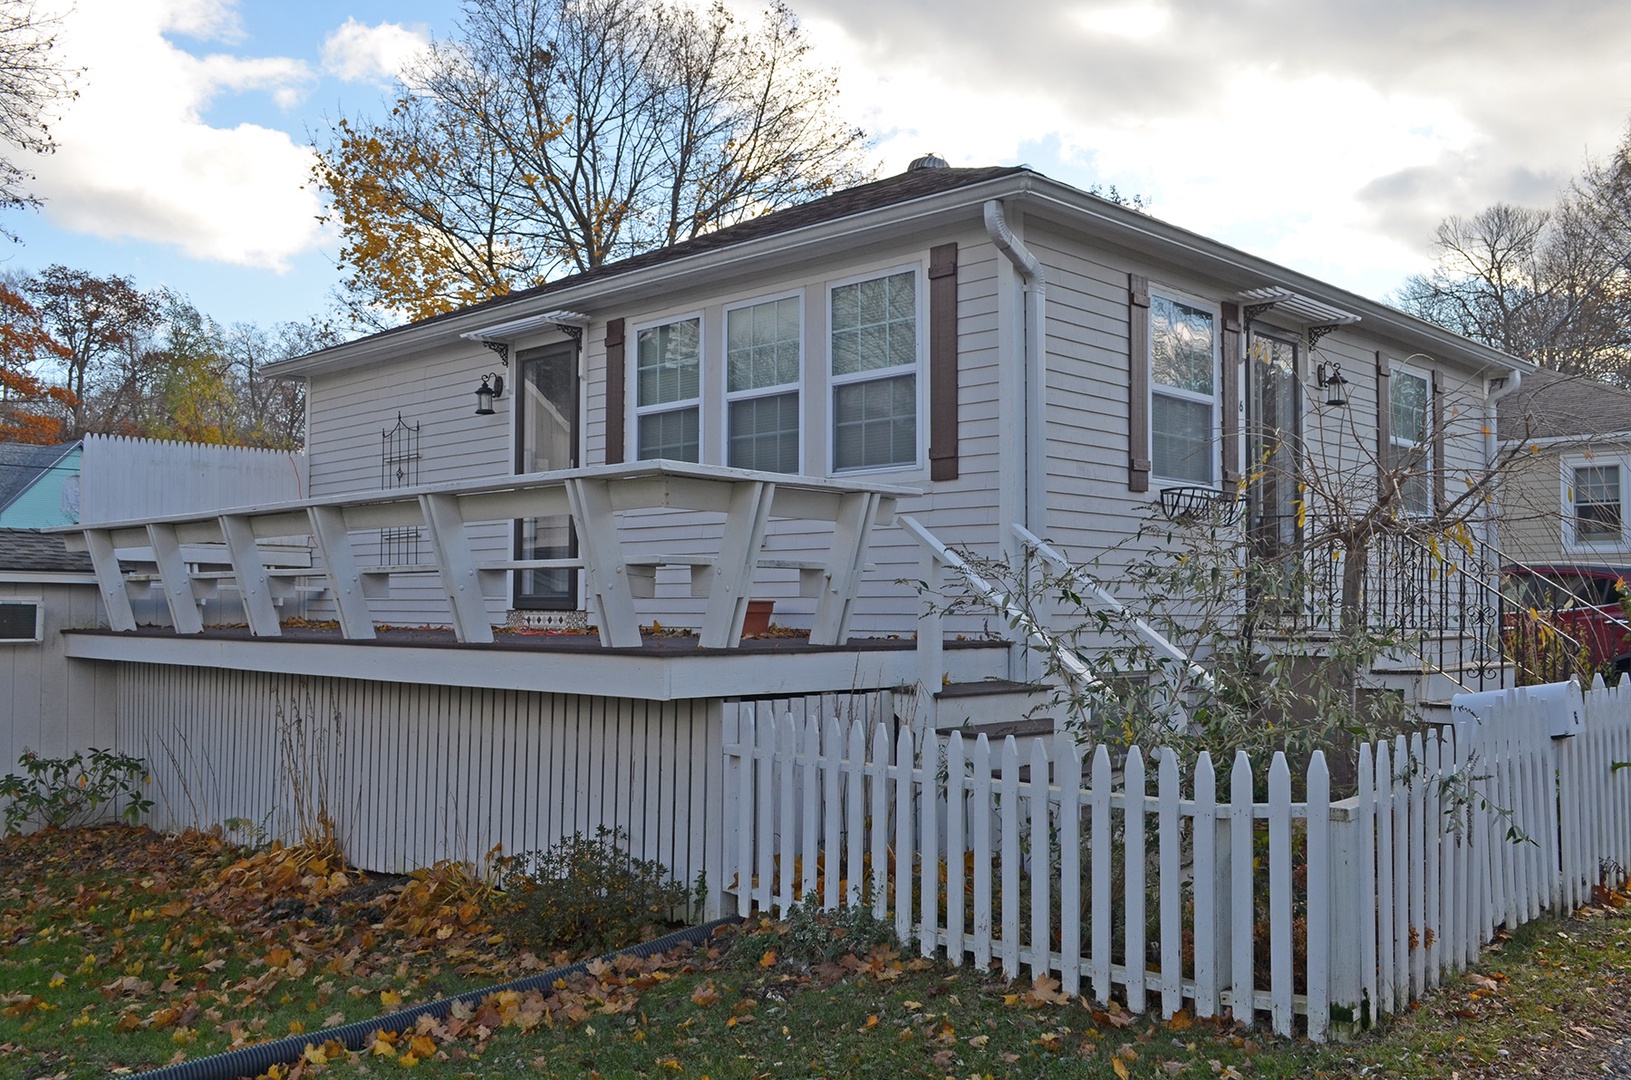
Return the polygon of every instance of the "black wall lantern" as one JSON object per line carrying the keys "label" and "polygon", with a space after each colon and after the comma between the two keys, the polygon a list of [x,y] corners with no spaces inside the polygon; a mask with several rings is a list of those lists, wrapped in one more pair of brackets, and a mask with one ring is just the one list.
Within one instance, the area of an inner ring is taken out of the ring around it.
{"label": "black wall lantern", "polygon": [[1317,387],[1328,392],[1325,404],[1329,406],[1340,407],[1348,404],[1345,394],[1346,378],[1342,375],[1340,362],[1320,362],[1316,369]]}
{"label": "black wall lantern", "polygon": [[495,414],[494,404],[495,400],[501,398],[504,390],[504,378],[496,373],[482,375],[480,385],[474,392],[477,399],[477,408],[474,415],[487,416]]}

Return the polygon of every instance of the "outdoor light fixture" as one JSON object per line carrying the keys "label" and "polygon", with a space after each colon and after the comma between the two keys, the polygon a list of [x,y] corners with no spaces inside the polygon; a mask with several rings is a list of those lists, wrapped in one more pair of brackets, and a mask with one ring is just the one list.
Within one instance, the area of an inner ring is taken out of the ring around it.
{"label": "outdoor light fixture", "polygon": [[1344,406],[1348,404],[1345,394],[1346,378],[1342,375],[1340,363],[1333,362],[1329,363],[1322,362],[1317,365],[1316,372],[1317,385],[1320,389],[1328,391],[1326,405],[1336,407]]}
{"label": "outdoor light fixture", "polygon": [[478,403],[474,415],[487,416],[495,414],[494,401],[502,396],[504,388],[504,378],[496,373],[483,374],[479,387],[474,391]]}

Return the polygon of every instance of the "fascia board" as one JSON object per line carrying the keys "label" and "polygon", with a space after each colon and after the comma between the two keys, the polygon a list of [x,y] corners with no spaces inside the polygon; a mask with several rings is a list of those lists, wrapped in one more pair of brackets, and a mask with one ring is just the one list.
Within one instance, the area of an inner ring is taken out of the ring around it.
{"label": "fascia board", "polygon": [[305,356],[267,365],[265,372],[283,378],[346,370],[446,346],[470,333],[563,308],[601,314],[613,307],[672,292],[676,279],[702,280],[711,275],[756,273],[841,251],[840,243],[862,235],[869,244],[909,235],[969,213],[989,199],[1008,197],[1020,191],[1029,178],[1024,174],[1014,174],[772,235],[516,300],[512,309],[486,307],[419,327],[409,326]]}
{"label": "fascia board", "polygon": [[1505,445],[1524,445],[1542,448],[1565,447],[1573,446],[1583,449],[1597,444],[1610,443],[1631,443],[1631,431],[1618,431],[1614,432],[1586,433],[1553,436],[1541,438],[1508,438],[1500,440]]}
{"label": "fascia board", "polygon": [[94,586],[98,583],[94,575],[89,573],[44,571],[0,570],[0,583],[13,584],[85,585]]}
{"label": "fascia board", "polygon": [[1358,327],[1412,346],[1440,349],[1484,372],[1534,371],[1538,365],[1467,339],[1406,313],[1166,222],[1125,208],[1037,175],[1031,175],[1017,204],[1024,209],[1034,207],[1039,215],[1056,224],[1079,230],[1144,258],[1179,266],[1247,288],[1279,285],[1362,316]]}

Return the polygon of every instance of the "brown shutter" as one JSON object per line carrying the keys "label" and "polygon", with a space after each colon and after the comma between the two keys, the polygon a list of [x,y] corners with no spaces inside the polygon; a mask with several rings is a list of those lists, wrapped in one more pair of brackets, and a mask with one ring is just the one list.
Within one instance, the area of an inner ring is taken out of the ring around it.
{"label": "brown shutter", "polygon": [[1432,475],[1433,509],[1440,512],[1447,506],[1446,491],[1445,434],[1444,380],[1441,372],[1436,368],[1431,371],[1430,433],[1432,461]]}
{"label": "brown shutter", "polygon": [[1241,359],[1241,327],[1238,304],[1224,303],[1223,308],[1223,331],[1221,341],[1221,394],[1222,478],[1225,487],[1233,487],[1240,482],[1239,462],[1241,458],[1239,412],[1239,386]]}
{"label": "brown shutter", "polygon": [[618,464],[624,462],[625,442],[625,402],[626,360],[624,353],[624,319],[608,319],[605,340],[606,370],[606,411],[604,460],[606,464]]}
{"label": "brown shutter", "polygon": [[1391,372],[1385,355],[1379,350],[1376,355],[1377,418],[1376,425],[1377,434],[1376,457],[1378,472],[1378,501],[1386,500],[1391,492],[1389,474],[1391,410],[1390,381]]}
{"label": "brown shutter", "polygon": [[930,252],[929,279],[929,343],[930,419],[929,442],[930,476],[935,481],[956,479],[959,474],[957,284],[958,244],[952,243],[933,247]]}
{"label": "brown shutter", "polygon": [[1129,273],[1129,423],[1129,462],[1128,485],[1130,492],[1148,492],[1151,469],[1149,412],[1150,406],[1150,365],[1149,314],[1150,302],[1148,277]]}

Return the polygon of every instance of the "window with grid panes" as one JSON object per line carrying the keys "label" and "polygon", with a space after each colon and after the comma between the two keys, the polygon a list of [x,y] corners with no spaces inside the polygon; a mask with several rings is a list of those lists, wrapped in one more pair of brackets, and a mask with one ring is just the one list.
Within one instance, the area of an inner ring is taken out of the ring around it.
{"label": "window with grid panes", "polygon": [[637,458],[644,459],[662,458],[693,462],[700,461],[700,318],[693,318],[641,329],[637,334],[636,363],[636,410]]}
{"label": "window with grid panes", "polygon": [[1623,516],[1620,469],[1617,464],[1576,466],[1572,471],[1572,509],[1575,540],[1582,542],[1619,542],[1623,534]]}
{"label": "window with grid panes", "polygon": [[1431,511],[1431,491],[1432,449],[1430,441],[1431,384],[1427,376],[1396,368],[1389,379],[1390,421],[1389,427],[1390,457],[1388,464],[1398,484],[1405,512],[1417,515],[1428,515]]}
{"label": "window with grid panes", "polygon": [[792,473],[801,471],[799,381],[801,373],[801,334],[800,303],[794,296],[732,309],[726,313],[727,435],[727,464],[733,467]]}
{"label": "window with grid panes", "polygon": [[1151,465],[1155,477],[1211,485],[1217,481],[1217,344],[1215,312],[1165,296],[1152,294],[1150,307]]}
{"label": "window with grid panes", "polygon": [[916,271],[904,271],[832,288],[831,298],[832,463],[835,470],[915,465],[918,460],[918,332]]}

